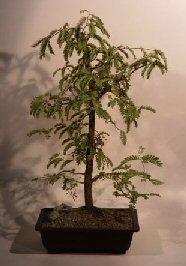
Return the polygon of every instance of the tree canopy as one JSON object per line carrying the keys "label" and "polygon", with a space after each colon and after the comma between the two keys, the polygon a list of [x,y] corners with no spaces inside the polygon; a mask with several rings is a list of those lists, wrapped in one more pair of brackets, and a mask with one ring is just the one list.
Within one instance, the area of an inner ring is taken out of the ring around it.
{"label": "tree canopy", "polygon": [[[113,125],[120,135],[121,143],[125,146],[127,142],[127,136],[132,126],[137,127],[140,116],[143,110],[145,110],[155,113],[155,109],[150,106],[137,106],[129,95],[132,77],[138,72],[144,78],[149,79],[154,69],[159,69],[163,75],[167,70],[167,62],[164,53],[160,50],[155,49],[133,48],[121,45],[115,47],[108,42],[110,36],[101,19],[85,10],[82,10],[82,16],[76,25],[72,27],[67,23],[58,29],[52,31],[46,36],[38,40],[32,47],[38,46],[40,50],[40,58],[43,59],[47,53],[55,54],[53,47],[52,41],[55,40],[62,51],[65,63],[62,67],[55,70],[52,76],[59,75],[59,84],[57,90],[34,97],[30,107],[30,114],[37,118],[42,117],[53,119],[53,126],[49,128],[34,129],[28,135],[38,134],[43,135],[49,139],[53,133],[58,137],[62,145],[61,152],[53,154],[49,159],[47,167],[57,168],[57,172],[44,175],[44,178],[48,183],[53,184],[61,178],[63,181],[63,189],[75,197],[75,189],[78,184],[84,184],[82,177],[87,172],[80,173],[70,166],[73,161],[78,165],[83,164],[87,165],[87,161],[92,162],[92,167],[94,161],[99,172],[96,176],[91,176],[89,182],[93,183],[99,180],[110,179],[113,181],[114,195],[128,197],[130,207],[134,207],[139,197],[146,199],[150,196],[159,195],[152,193],[139,193],[132,180],[137,177],[143,182],[150,182],[155,185],[163,184],[160,180],[152,178],[150,174],[146,172],[144,166],[149,163],[153,164],[160,167],[162,163],[158,157],[148,154],[144,154],[144,149],[141,147],[136,155],[131,155],[124,158],[118,166],[114,166],[112,160],[104,152],[103,147],[107,138],[109,137],[109,133],[104,131],[97,131],[91,122],[90,115],[95,113],[96,116]],[[126,127],[119,129],[109,111],[102,106],[102,99],[105,94],[108,96],[108,107],[114,108],[117,106],[124,121]],[[140,161],[143,171],[136,170],[132,166],[133,161]],[[91,141],[91,125],[93,129]],[[110,171],[105,171],[105,169],[110,169]],[[68,158],[64,158],[67,154]]]}

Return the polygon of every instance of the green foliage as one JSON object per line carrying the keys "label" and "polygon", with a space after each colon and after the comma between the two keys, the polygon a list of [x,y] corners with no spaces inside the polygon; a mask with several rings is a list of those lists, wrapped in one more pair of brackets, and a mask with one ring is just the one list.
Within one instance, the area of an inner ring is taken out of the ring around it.
{"label": "green foliage", "polygon": [[150,106],[142,106],[138,109],[143,110],[143,109],[145,110],[152,111],[150,112],[156,113],[156,110]]}
{"label": "green foliage", "polygon": [[109,167],[111,166],[112,168],[113,164],[110,158],[106,156],[102,150],[103,149],[98,148],[95,154],[96,161],[98,169],[99,171],[100,169],[104,170],[105,166]]}
{"label": "green foliage", "polygon": [[50,133],[52,132],[53,128],[47,129],[43,128],[41,129],[37,129],[30,131],[27,135],[30,137],[36,134],[42,135],[47,138],[50,138],[51,137]]}
{"label": "green foliage", "polygon": [[153,155],[145,155],[141,158],[143,163],[151,163],[158,166],[162,166],[162,163],[159,159],[159,158]]}
{"label": "green foliage", "polygon": [[54,182],[58,182],[57,181],[62,179],[63,183],[62,185],[62,189],[66,191],[66,193],[71,195],[73,198],[74,200],[77,196],[76,192],[76,188],[78,185],[78,181],[73,178],[68,172],[68,174],[65,172],[61,171],[61,172],[49,174],[50,173],[45,174],[43,178],[47,184],[51,184],[52,185],[56,183]]}
{"label": "green foliage", "polygon": [[59,153],[57,153],[55,154],[49,158],[49,161],[47,165],[47,169],[52,165],[56,168],[58,164],[62,161],[62,158],[59,157]]}
{"label": "green foliage", "polygon": [[120,131],[120,138],[124,146],[125,144],[126,146],[126,135],[125,131],[121,130]]}
{"label": "green foliage", "polygon": [[[90,114],[93,110],[98,118],[102,119],[107,123],[111,123],[118,130],[122,144],[126,146],[127,138],[127,134],[134,125],[136,128],[143,109],[155,113],[155,109],[150,106],[137,106],[129,95],[131,81],[135,73],[140,72],[142,77],[149,79],[152,74],[154,69],[159,69],[163,75],[167,70],[167,62],[164,53],[158,49],[131,48],[127,46],[114,46],[109,43],[109,34],[100,18],[90,13],[86,10],[81,11],[82,16],[76,25],[72,27],[67,23],[58,29],[51,31],[50,33],[33,44],[33,47],[39,47],[40,55],[41,60],[48,54],[54,55],[53,42],[55,40],[60,50],[61,49],[65,64],[53,72],[53,76],[59,76],[59,85],[57,90],[34,97],[30,106],[30,114],[37,118],[41,117],[53,119],[54,123],[52,127],[48,129],[36,129],[27,134],[30,136],[37,134],[42,135],[48,138],[53,134],[58,137],[62,147],[62,154],[68,158],[64,158],[58,153],[51,156],[46,167],[59,169],[59,173],[47,174],[43,177],[48,183],[53,184],[59,180],[63,180],[63,189],[69,193],[75,190],[78,184],[84,183],[74,178],[85,174],[83,173],[78,173],[71,167],[72,163],[79,165],[84,164],[87,166],[88,161],[94,160],[97,167],[100,172],[93,178],[92,182],[101,179],[109,178],[113,180],[113,185],[115,189],[114,196],[126,196],[130,202],[130,206],[134,207],[139,197],[146,199],[157,194],[149,193],[139,193],[136,189],[132,181],[133,178],[139,177],[142,182],[148,181],[155,185],[161,184],[161,181],[152,178],[144,169],[144,165],[150,163],[160,167],[162,164],[158,157],[149,154],[143,155],[144,150],[141,146],[137,155],[131,155],[123,159],[119,165],[114,167],[110,158],[104,153],[103,149],[106,139],[109,135],[106,131],[98,132],[94,130],[93,137],[93,141],[90,141],[90,129],[91,125],[89,120]],[[108,109],[103,108],[102,99],[106,93],[108,97],[108,107],[114,108],[118,107],[126,127],[123,129],[118,128],[111,116]],[[131,165],[133,161],[139,161],[143,167],[143,171],[134,170]],[[103,170],[113,167],[112,171],[107,173]],[[73,64],[72,59],[77,57],[77,63]],[[74,198],[75,191],[71,194]]]}
{"label": "green foliage", "polygon": [[[108,173],[102,172],[98,174],[95,178],[95,180],[100,179],[111,179],[113,182],[114,191],[113,193],[116,197],[123,196],[129,199],[129,205],[131,208],[135,208],[136,203],[138,199],[138,198],[143,197],[141,198],[147,199],[151,196],[160,196],[159,194],[155,193],[140,193],[136,188],[134,184],[133,179],[139,177],[141,182],[149,182],[153,184],[154,185],[160,185],[164,183],[158,179],[156,179],[152,178],[150,174],[146,172],[144,167],[144,163],[152,163],[158,166],[162,166],[162,163],[159,158],[154,156],[155,155],[143,155],[144,150],[141,146],[137,155],[131,155],[123,159],[121,163],[116,167],[112,169],[112,172]],[[138,161],[141,163],[142,167],[143,170],[141,171],[134,169],[131,165],[133,161]]]}

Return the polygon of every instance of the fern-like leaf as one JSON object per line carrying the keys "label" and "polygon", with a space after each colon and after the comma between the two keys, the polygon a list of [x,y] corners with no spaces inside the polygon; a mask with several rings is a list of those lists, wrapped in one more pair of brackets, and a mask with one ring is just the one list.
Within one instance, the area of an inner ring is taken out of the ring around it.
{"label": "fern-like leaf", "polygon": [[125,131],[121,130],[120,131],[120,138],[122,142],[123,145],[126,145],[126,135]]}
{"label": "fern-like leaf", "polygon": [[147,154],[147,155],[142,156],[142,158],[141,158],[143,163],[151,163],[160,167],[163,165],[163,164],[159,158],[153,155],[151,155]]}

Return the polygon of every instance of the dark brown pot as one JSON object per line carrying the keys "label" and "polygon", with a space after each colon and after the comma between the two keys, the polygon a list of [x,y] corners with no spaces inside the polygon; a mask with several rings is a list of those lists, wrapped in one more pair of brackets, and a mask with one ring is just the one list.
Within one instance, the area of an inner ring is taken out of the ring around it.
{"label": "dark brown pot", "polygon": [[124,213],[130,211],[132,219],[131,218],[132,224],[130,225],[130,229],[120,229],[116,228],[112,229],[104,228],[104,226],[101,228],[86,228],[86,225],[82,228],[72,227],[74,228],[65,228],[67,227],[56,228],[48,226],[46,229],[43,225],[49,212],[53,211],[50,207],[42,209],[35,227],[36,231],[39,231],[41,234],[42,243],[49,253],[103,253],[120,254],[124,254],[129,248],[131,244],[132,237],[134,232],[138,232],[139,228],[137,215],[137,211],[134,209],[105,209],[108,210],[114,210],[119,211]]}

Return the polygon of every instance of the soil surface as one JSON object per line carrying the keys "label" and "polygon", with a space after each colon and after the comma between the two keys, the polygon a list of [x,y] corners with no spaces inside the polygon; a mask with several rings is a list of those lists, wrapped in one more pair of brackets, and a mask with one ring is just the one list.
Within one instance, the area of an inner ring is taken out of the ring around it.
{"label": "soil surface", "polygon": [[96,230],[94,229],[115,230],[133,230],[133,221],[132,210],[128,209],[115,209],[99,208],[93,207],[95,208],[88,209],[84,207],[74,208],[66,212],[62,212],[60,216],[56,219],[52,221],[49,218],[52,209],[48,209],[48,210],[44,212],[42,218],[40,222],[41,229],[57,229],[61,228],[66,229],[89,229]]}

